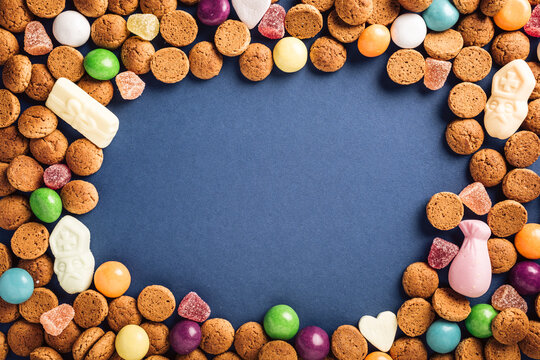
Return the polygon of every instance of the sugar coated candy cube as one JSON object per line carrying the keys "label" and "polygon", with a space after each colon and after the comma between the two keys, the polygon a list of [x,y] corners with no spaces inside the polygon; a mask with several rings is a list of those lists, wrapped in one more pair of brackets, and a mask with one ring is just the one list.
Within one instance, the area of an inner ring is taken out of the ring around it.
{"label": "sugar coated candy cube", "polygon": [[35,56],[44,55],[49,53],[53,48],[53,44],[44,27],[39,21],[32,21],[27,24],[25,29],[24,36],[24,50],[29,54]]}
{"label": "sugar coated candy cube", "polygon": [[501,311],[508,308],[516,308],[521,310],[527,314],[528,308],[527,303],[511,285],[506,284],[499,287],[493,294],[491,300],[492,305],[496,310]]}
{"label": "sugar coated candy cube", "polygon": [[60,335],[63,331],[73,319],[75,314],[74,310],[72,306],[68,304],[62,304],[44,313],[40,317],[40,321],[46,333],[52,336],[56,336]]}
{"label": "sugar coated candy cube", "polygon": [[471,184],[466,187],[460,192],[459,196],[463,203],[473,212],[478,215],[484,215],[488,213],[492,206],[491,200],[483,184],[479,182],[476,182]]}
{"label": "sugar coated candy cube", "polygon": [[258,26],[258,29],[261,34],[262,35],[270,39],[279,39],[283,38],[285,34],[285,30],[284,23],[286,12],[282,6],[278,4],[272,4],[269,8],[261,20]]}
{"label": "sugar coated candy cube", "polygon": [[48,167],[44,172],[43,176],[45,185],[49,188],[55,190],[61,189],[65,185],[71,180],[71,172],[67,165],[63,164],[55,164]]}
{"label": "sugar coated candy cube", "polygon": [[459,252],[459,247],[456,245],[441,238],[435,237],[433,241],[428,258],[428,263],[432,268],[436,269],[440,269],[444,268],[450,264],[450,263]]}
{"label": "sugar coated candy cube", "polygon": [[428,89],[433,90],[437,90],[443,87],[446,81],[452,67],[452,63],[448,61],[444,61],[431,58],[426,59],[425,67],[424,84]]}
{"label": "sugar coated candy cube", "polygon": [[202,322],[206,321],[209,317],[211,312],[210,308],[207,303],[200,298],[198,294],[194,292],[190,292],[183,298],[179,305],[178,310],[178,314],[183,318],[197,322]]}
{"label": "sugar coated candy cube", "polygon": [[127,23],[127,27],[130,32],[140,37],[145,40],[150,41],[154,39],[158,35],[159,31],[159,20],[155,15],[151,14],[134,14],[129,16]]}
{"label": "sugar coated candy cube", "polygon": [[116,76],[115,81],[121,95],[123,99],[128,100],[133,100],[139,97],[143,93],[145,86],[144,82],[138,75],[131,71],[127,71],[120,73]]}
{"label": "sugar coated candy cube", "polygon": [[540,37],[540,6],[537,5],[532,12],[532,14],[527,23],[524,27],[524,31],[529,35],[535,37]]}

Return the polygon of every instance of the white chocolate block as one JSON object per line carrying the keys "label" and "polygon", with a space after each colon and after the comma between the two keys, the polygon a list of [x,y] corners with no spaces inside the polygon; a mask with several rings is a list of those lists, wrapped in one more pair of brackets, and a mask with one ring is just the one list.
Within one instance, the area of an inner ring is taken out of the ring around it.
{"label": "white chocolate block", "polygon": [[55,258],[54,267],[54,271],[62,288],[68,293],[73,294],[87,290],[91,285],[93,277],[95,264],[95,260],[90,250],[90,231],[84,224],[72,216],[65,215],[57,224],[50,235],[49,239],[51,250]]}
{"label": "white chocolate block", "polygon": [[363,336],[375,347],[381,351],[385,352],[389,351],[394,341],[398,326],[397,322],[397,318],[395,314],[389,311],[378,313],[377,319],[371,316],[363,316],[359,322],[359,328]]}
{"label": "white chocolate block", "polygon": [[492,93],[485,107],[484,125],[489,135],[501,139],[507,139],[518,130],[528,113],[528,106],[527,102],[536,84],[536,80],[530,68],[524,60],[518,59],[509,63],[499,70],[494,76],[492,82]]}
{"label": "white chocolate block", "polygon": [[103,148],[107,147],[111,142],[118,130],[119,126],[119,120],[111,111],[94,99],[74,83],[65,78],[59,78],[55,83],[45,105],[56,114],[98,147]]}

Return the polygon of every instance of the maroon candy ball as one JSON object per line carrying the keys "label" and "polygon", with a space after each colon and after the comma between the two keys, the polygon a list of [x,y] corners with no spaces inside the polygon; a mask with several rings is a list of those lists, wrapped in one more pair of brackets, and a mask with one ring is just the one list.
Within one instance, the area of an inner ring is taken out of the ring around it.
{"label": "maroon candy ball", "polygon": [[210,26],[214,26],[218,25],[222,23],[228,18],[230,11],[230,5],[228,0],[200,0],[197,11],[198,19],[204,24]]}
{"label": "maroon candy ball", "polygon": [[170,332],[170,344],[173,349],[177,354],[184,355],[188,354],[197,349],[201,341],[201,330],[199,324],[193,321],[189,320],[182,320],[173,327]]}
{"label": "maroon candy ball", "polygon": [[515,289],[522,295],[527,295],[536,294],[540,292],[540,265],[532,261],[524,261],[515,265],[512,269],[510,273],[510,282]]}
{"label": "maroon candy ball", "polygon": [[48,167],[44,172],[43,177],[45,185],[49,188],[55,190],[61,189],[65,185],[71,180],[71,172],[67,165],[63,164],[55,164]]}
{"label": "maroon candy ball", "polygon": [[300,357],[304,360],[322,360],[328,355],[330,347],[330,341],[327,333],[319,327],[315,326],[309,326],[302,329],[296,336],[295,345],[297,351]]}

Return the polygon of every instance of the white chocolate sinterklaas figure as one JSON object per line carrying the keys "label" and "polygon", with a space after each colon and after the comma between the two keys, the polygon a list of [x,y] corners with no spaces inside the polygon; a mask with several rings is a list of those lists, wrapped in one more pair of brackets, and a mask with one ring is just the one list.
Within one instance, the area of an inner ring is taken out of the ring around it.
{"label": "white chocolate sinterklaas figure", "polygon": [[72,216],[65,215],[58,223],[53,230],[49,238],[51,250],[55,258],[54,267],[54,271],[58,278],[61,287],[68,293],[73,294],[81,292],[88,289],[91,284],[94,272],[95,262],[93,255],[90,250],[90,231],[84,224]]}
{"label": "white chocolate sinterklaas figure", "polygon": [[103,148],[107,147],[111,142],[118,130],[119,126],[119,120],[111,111],[94,99],[78,86],[66,78],[59,78],[55,83],[49,95],[45,105],[59,117],[70,125],[98,147]]}
{"label": "white chocolate sinterklaas figure", "polygon": [[485,107],[484,125],[489,135],[496,138],[503,139],[507,139],[518,130],[528,113],[528,106],[527,102],[536,84],[536,80],[530,68],[524,60],[519,59],[512,61],[499,70],[493,77],[492,84],[492,93]]}

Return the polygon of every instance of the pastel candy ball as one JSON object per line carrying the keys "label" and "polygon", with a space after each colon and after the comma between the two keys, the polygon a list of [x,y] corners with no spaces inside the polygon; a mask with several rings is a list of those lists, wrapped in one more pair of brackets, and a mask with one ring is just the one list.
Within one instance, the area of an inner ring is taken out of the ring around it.
{"label": "pastel candy ball", "polygon": [[31,209],[35,216],[40,220],[47,223],[51,223],[56,221],[60,216],[62,212],[62,201],[60,197],[57,192],[51,189],[47,188],[39,188],[32,193],[29,200]]}
{"label": "pastel candy ball", "polygon": [[495,24],[503,30],[510,31],[518,30],[525,26],[529,20],[532,13],[532,9],[530,4],[528,0],[508,0],[505,4],[503,8],[493,17]]}
{"label": "pastel candy ball", "polygon": [[308,326],[300,331],[296,336],[295,347],[300,357],[305,360],[322,360],[328,355],[330,347],[330,341],[327,333],[319,327],[315,326]]}
{"label": "pastel candy ball", "polygon": [[516,234],[514,242],[516,248],[519,253],[526,258],[535,260],[540,258],[540,224],[528,223]]}
{"label": "pastel candy ball", "polygon": [[140,37],[145,40],[150,41],[154,39],[158,35],[159,31],[159,20],[155,15],[151,14],[134,14],[130,15],[127,21],[127,27],[130,32]]}
{"label": "pastel candy ball", "polygon": [[69,10],[63,12],[56,17],[53,23],[53,35],[60,44],[75,47],[83,46],[88,40],[90,36],[90,25],[87,19],[83,15],[75,11]]}
{"label": "pastel candy ball", "polygon": [[492,320],[496,317],[498,313],[491,305],[487,304],[478,304],[472,307],[471,312],[465,321],[465,325],[470,334],[475,337],[483,339],[488,338],[492,336],[491,325]]}
{"label": "pastel candy ball", "polygon": [[100,265],[95,272],[94,277],[94,283],[98,291],[107,297],[114,298],[119,297],[127,291],[130,285],[131,281],[130,273],[126,266],[119,262],[115,261],[109,261]]}
{"label": "pastel candy ball", "polygon": [[9,304],[19,304],[24,302],[30,298],[34,290],[34,283],[32,277],[26,270],[18,268],[10,268],[4,272],[0,278],[0,297]]}
{"label": "pastel candy ball", "polygon": [[390,32],[386,26],[378,24],[374,24],[369,26],[363,31],[359,37],[358,42],[358,46],[359,52],[363,55],[367,57],[375,57],[383,54],[387,49],[390,43],[391,39]]}
{"label": "pastel candy ball", "polygon": [[199,324],[193,321],[189,320],[183,320],[179,322],[171,329],[169,338],[170,342],[172,348],[177,354],[184,355],[188,354],[196,349],[200,344],[202,335],[201,334],[201,330]]}
{"label": "pastel candy ball", "polygon": [[392,40],[399,48],[415,48],[422,44],[426,36],[427,32],[426,24],[422,16],[412,13],[406,13],[397,17],[393,23],[390,31]]}
{"label": "pastel candy ball", "polygon": [[268,336],[273,339],[288,340],[292,338],[297,334],[299,327],[299,318],[295,311],[289,305],[276,305],[269,310],[265,315],[263,325],[264,325],[264,329]]}
{"label": "pastel candy ball", "polygon": [[377,351],[369,354],[368,355],[365,359],[366,360],[392,360],[392,358],[387,354],[383,352]]}
{"label": "pastel candy ball", "polygon": [[449,353],[455,349],[461,340],[461,331],[457,323],[450,322],[445,320],[436,320],[429,328],[426,335],[426,340],[429,347],[434,351],[441,354]]}
{"label": "pastel candy ball", "polygon": [[459,18],[459,13],[455,6],[447,0],[434,0],[430,6],[421,14],[428,28],[434,31],[443,31],[449,29],[455,25]]}
{"label": "pastel candy ball", "polygon": [[299,39],[292,37],[285,37],[276,44],[273,51],[273,55],[274,61],[277,67],[284,72],[291,73],[301,70],[306,64],[308,56],[308,52],[304,43]]}
{"label": "pastel candy ball", "polygon": [[100,80],[109,80],[115,77],[118,73],[120,69],[120,64],[118,59],[115,54],[110,51],[106,49],[96,49],[89,52],[84,59],[84,67],[86,71],[89,75],[95,79]]}
{"label": "pastel candy ball", "polygon": [[230,13],[230,4],[228,0],[200,0],[197,10],[197,15],[200,21],[204,24],[210,26],[215,26],[220,24],[224,22],[228,17]]}
{"label": "pastel candy ball", "polygon": [[148,335],[143,328],[137,325],[127,325],[120,330],[117,335],[115,341],[115,348],[118,355],[125,360],[138,360],[143,359],[148,351],[150,343]]}
{"label": "pastel candy ball", "polygon": [[540,265],[532,261],[522,261],[514,266],[510,272],[510,282],[513,287],[517,290],[519,294],[524,295],[529,295],[536,294],[540,292]]}

